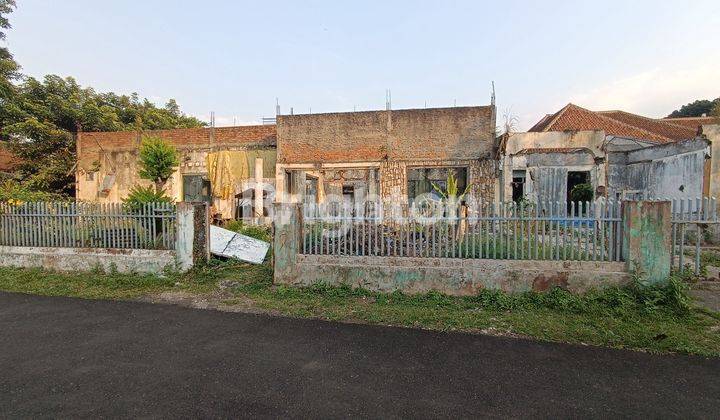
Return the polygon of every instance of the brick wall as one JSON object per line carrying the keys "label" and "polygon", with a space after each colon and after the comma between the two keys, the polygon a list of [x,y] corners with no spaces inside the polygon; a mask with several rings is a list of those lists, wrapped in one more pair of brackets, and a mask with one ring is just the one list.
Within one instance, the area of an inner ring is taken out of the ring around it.
{"label": "brick wall", "polygon": [[495,119],[493,106],[359,112],[277,116],[278,162],[286,164],[295,163],[336,163],[390,160],[413,160],[422,159],[433,160],[490,158],[493,153],[495,137]]}
{"label": "brick wall", "polygon": [[125,150],[138,149],[142,136],[153,136],[162,138],[179,148],[211,147],[215,145],[240,145],[255,144],[263,146],[274,146],[276,142],[276,127],[272,125],[257,125],[251,126],[204,128],[177,129],[169,130],[149,130],[140,132],[134,131],[112,132],[89,132],[81,133],[78,137],[78,145],[81,151],[86,150],[97,150],[101,145],[104,150]]}

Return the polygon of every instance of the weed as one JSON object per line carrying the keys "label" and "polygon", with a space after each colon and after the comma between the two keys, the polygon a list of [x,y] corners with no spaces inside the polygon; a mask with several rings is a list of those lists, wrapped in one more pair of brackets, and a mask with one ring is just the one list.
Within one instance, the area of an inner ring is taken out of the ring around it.
{"label": "weed", "polygon": [[241,220],[231,220],[226,223],[224,227],[229,230],[233,231],[237,233],[267,242],[272,242],[272,238],[270,230],[268,227],[259,225],[250,225],[246,224]]}

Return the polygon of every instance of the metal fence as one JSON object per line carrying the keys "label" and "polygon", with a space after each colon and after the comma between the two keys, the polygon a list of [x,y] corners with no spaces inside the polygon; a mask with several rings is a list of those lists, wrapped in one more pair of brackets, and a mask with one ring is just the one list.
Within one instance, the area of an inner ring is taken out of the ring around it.
{"label": "metal fence", "polygon": [[101,248],[150,249],[175,249],[175,239],[176,213],[174,203],[148,203],[132,206],[120,203],[32,202],[21,203],[0,202],[0,245],[34,247]]}
{"label": "metal fence", "polygon": [[501,259],[622,261],[622,228],[621,205],[617,201],[597,202],[483,203],[473,207],[442,208],[440,212],[427,207],[405,206],[384,209],[379,205],[359,209],[335,204],[306,206],[303,212],[302,233],[302,250],[303,254],[330,255]]}
{"label": "metal fence", "polygon": [[671,201],[672,215],[672,237],[671,259],[673,268],[682,271],[691,270],[697,275],[701,274],[709,262],[720,266],[720,252],[712,245],[719,240],[717,230],[720,226],[720,220],[718,220],[717,201],[713,196],[704,198],[666,200]]}

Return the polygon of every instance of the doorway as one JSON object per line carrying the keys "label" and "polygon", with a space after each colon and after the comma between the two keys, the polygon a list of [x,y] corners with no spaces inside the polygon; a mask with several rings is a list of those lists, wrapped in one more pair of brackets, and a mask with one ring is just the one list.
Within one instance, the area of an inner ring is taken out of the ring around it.
{"label": "doorway", "polygon": [[183,201],[190,202],[204,202],[211,203],[211,185],[209,180],[205,179],[203,175],[183,175]]}
{"label": "doorway", "polygon": [[526,170],[512,170],[512,184],[511,182],[512,189],[512,198],[513,202],[518,202],[522,201],[525,195]]}
{"label": "doorway", "polygon": [[586,184],[590,184],[590,171],[568,171],[567,178],[567,197],[566,197],[568,205],[572,200],[572,191],[577,185]]}

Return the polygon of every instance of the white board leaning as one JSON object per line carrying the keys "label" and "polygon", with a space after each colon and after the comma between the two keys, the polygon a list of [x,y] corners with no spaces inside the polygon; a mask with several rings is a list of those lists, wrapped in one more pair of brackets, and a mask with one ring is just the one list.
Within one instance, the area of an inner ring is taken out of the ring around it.
{"label": "white board leaning", "polygon": [[212,254],[232,258],[236,258],[248,262],[256,264],[262,263],[270,247],[269,243],[243,235],[212,225],[210,227],[210,250]]}

